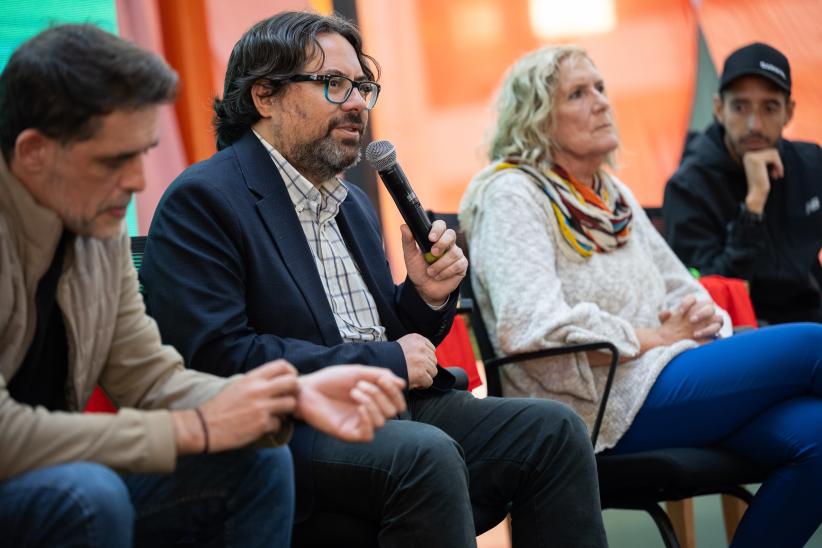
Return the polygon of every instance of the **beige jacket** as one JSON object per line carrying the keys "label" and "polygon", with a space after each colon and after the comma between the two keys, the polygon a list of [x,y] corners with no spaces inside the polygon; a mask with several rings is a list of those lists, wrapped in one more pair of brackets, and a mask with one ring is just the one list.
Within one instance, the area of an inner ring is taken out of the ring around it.
{"label": "beige jacket", "polygon": [[22,363],[34,334],[36,321],[34,300],[38,282],[49,266],[64,226],[55,213],[38,205],[0,157],[0,480],[40,467],[80,460],[94,461],[121,471],[148,473],[173,471],[176,457],[172,417],[167,408],[191,408],[213,397],[229,380],[185,369],[180,355],[171,347],[163,345],[155,322],[146,315],[130,253],[128,235],[106,240],[77,237],[68,245],[56,298],[64,315],[69,349],[67,400],[72,411],[82,410],[98,382],[121,410],[116,414],[91,414],[55,412],[20,404],[11,398],[6,387]]}

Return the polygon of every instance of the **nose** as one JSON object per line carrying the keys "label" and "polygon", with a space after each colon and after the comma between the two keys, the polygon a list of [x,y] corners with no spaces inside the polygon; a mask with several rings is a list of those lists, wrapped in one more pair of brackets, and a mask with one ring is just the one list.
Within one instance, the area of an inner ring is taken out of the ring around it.
{"label": "nose", "polygon": [[344,111],[354,111],[358,112],[366,109],[367,103],[356,86],[353,87],[349,96],[345,102],[341,106]]}
{"label": "nose", "polygon": [[748,117],[747,124],[748,122],[748,127],[749,131],[754,132],[761,132],[762,128],[762,120],[760,114],[757,112],[752,112]]}
{"label": "nose", "polygon": [[611,106],[609,98],[606,94],[596,89],[595,94],[595,101],[594,105],[598,112],[605,110],[609,110]]}
{"label": "nose", "polygon": [[120,181],[120,186],[122,190],[129,192],[140,192],[144,190],[146,186],[143,162],[143,155],[136,156],[128,163]]}

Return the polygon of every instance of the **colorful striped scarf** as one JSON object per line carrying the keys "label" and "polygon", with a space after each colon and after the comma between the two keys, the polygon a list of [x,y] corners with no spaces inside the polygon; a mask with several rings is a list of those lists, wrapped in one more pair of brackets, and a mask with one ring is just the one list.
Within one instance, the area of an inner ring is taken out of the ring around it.
{"label": "colorful striped scarf", "polygon": [[570,257],[579,256],[587,259],[595,252],[608,253],[626,244],[631,231],[632,211],[607,174],[603,173],[595,177],[593,188],[579,181],[565,171],[561,166],[555,165],[548,172],[543,172],[531,166],[518,163],[514,160],[507,160],[498,164],[496,170],[515,168],[524,171],[532,177],[549,199],[557,226],[567,246],[561,246],[562,251]]}

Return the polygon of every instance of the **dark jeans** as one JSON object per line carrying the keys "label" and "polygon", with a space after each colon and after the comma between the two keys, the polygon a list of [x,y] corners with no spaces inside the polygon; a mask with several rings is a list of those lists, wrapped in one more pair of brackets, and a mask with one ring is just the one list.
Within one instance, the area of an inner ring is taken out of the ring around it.
{"label": "dark jeans", "polygon": [[[476,546],[476,535],[496,525],[510,509],[516,547],[597,547],[607,545],[602,523],[593,451],[584,424],[567,406],[547,400],[502,398],[475,399],[469,392],[452,391],[432,398],[411,394],[410,405],[411,420],[392,420],[376,434],[374,441],[366,444],[347,444],[320,434],[314,448],[315,515],[295,528],[295,544],[299,545],[301,532],[309,528],[322,527],[322,513],[346,513],[377,524],[379,546],[393,547],[454,548]],[[337,545],[346,545],[344,538]]]}
{"label": "dark jeans", "polygon": [[162,546],[179,543],[195,546],[270,546],[285,547],[289,546],[294,496],[291,456],[287,448],[246,450],[179,459],[176,473],[168,475],[119,475],[101,464],[80,462],[43,468],[0,482],[0,545],[20,547],[99,547]]}

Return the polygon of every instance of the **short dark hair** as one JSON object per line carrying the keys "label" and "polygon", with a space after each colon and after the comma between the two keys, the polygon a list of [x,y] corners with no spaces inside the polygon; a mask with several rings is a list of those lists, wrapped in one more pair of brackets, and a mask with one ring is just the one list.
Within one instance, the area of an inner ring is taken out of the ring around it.
{"label": "short dark hair", "polygon": [[317,52],[322,57],[324,53],[317,40],[318,34],[335,33],[344,37],[354,48],[365,76],[370,80],[374,80],[374,70],[379,77],[379,66],[375,59],[363,52],[361,35],[354,24],[337,15],[325,16],[309,12],[283,12],[257,23],[246,32],[234,46],[229,59],[225,77],[223,99],[214,98],[214,123],[217,139],[217,148],[222,149],[239,139],[249,128],[261,118],[250,94],[254,84],[263,81],[270,91],[268,96],[274,96],[282,92],[286,84],[281,80],[298,73]]}
{"label": "short dark hair", "polygon": [[17,137],[24,129],[33,128],[64,143],[91,138],[99,127],[99,117],[120,109],[134,109],[175,100],[178,76],[160,57],[95,26],[87,24],[68,24],[53,27],[38,34],[17,48],[0,76],[0,148],[7,161],[11,159]]}

